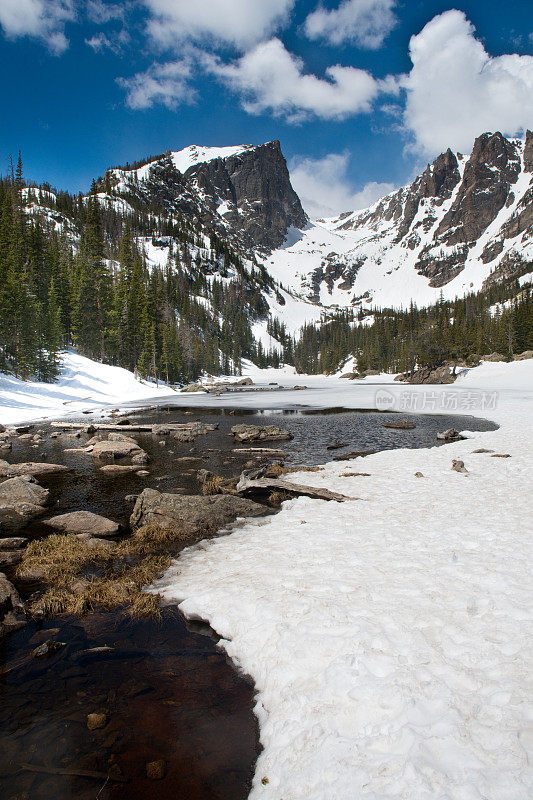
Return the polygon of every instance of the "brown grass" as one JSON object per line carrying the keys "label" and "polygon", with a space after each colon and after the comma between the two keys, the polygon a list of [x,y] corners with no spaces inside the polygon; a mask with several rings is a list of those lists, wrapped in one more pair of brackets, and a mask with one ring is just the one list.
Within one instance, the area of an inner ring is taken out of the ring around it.
{"label": "brown grass", "polygon": [[46,583],[63,586],[86,569],[97,566],[108,561],[110,556],[109,550],[104,546],[89,547],[74,535],[65,535],[53,534],[43,539],[32,541],[25,550],[22,561],[17,568],[17,574],[22,575],[26,572],[36,569],[44,571],[44,579]]}
{"label": "brown grass", "polygon": [[[30,543],[18,568],[19,575],[28,570],[39,569],[44,570],[44,582],[49,588],[31,604],[31,610],[43,612],[47,615],[73,614],[80,615],[97,609],[110,610],[124,606],[133,617],[160,616],[160,600],[158,596],[145,593],[142,588],[151,583],[168,568],[172,558],[167,554],[173,534],[155,526],[145,526],[111,552],[104,547],[89,548],[84,542],[71,535],[52,535],[42,540]],[[87,569],[98,569],[101,575],[84,578]],[[126,557],[131,557],[134,563],[127,563]],[[122,569],[117,572],[117,560]]]}

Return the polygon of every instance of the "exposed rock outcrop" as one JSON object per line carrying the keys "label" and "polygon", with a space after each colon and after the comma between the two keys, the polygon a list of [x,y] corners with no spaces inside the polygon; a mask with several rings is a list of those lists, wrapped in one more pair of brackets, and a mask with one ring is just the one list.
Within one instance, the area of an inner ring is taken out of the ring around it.
{"label": "exposed rock outcrop", "polygon": [[177,538],[187,539],[208,536],[240,517],[255,517],[270,513],[268,509],[261,505],[240,497],[226,495],[204,496],[185,496],[167,493],[161,493],[152,489],[145,489],[137,499],[130,521],[133,528],[148,525],[154,525],[175,532]]}

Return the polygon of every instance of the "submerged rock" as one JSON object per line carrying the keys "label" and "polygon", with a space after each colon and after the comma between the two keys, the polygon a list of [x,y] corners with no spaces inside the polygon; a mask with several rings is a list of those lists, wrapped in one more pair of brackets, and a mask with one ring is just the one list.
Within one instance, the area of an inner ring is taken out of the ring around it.
{"label": "submerged rock", "polygon": [[44,524],[52,528],[57,532],[69,534],[87,534],[93,537],[112,537],[118,535],[120,528],[119,524],[102,516],[93,513],[88,511],[81,510],[56,516],[44,521]]}
{"label": "submerged rock", "polygon": [[115,459],[130,458],[137,464],[141,464],[148,463],[149,459],[147,454],[142,449],[135,440],[120,434],[110,434],[109,440],[95,441],[92,452],[92,456],[101,459]]}
{"label": "submerged rock", "polygon": [[23,604],[13,584],[8,580],[4,574],[0,572],[0,638],[23,627],[26,623],[26,616]]}
{"label": "submerged rock", "polygon": [[146,488],[137,499],[130,521],[132,527],[136,528],[146,525],[152,525],[173,531],[181,537],[185,538],[198,536],[202,538],[215,532],[240,517],[255,517],[269,513],[269,508],[244,498],[228,495],[200,496],[185,496],[161,492]]}

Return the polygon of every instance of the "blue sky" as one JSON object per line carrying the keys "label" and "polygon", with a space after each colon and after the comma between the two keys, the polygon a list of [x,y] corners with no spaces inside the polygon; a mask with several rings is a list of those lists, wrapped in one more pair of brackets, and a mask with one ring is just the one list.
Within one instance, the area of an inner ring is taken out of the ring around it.
{"label": "blue sky", "polygon": [[471,0],[456,6],[444,2],[379,0],[229,0],[136,0],[125,3],[82,0],[0,0],[0,71],[4,75],[2,123],[0,127],[0,171],[6,171],[9,155],[22,151],[26,177],[82,192],[108,167],[191,144],[226,145],[280,139],[297,187],[309,210],[318,214],[363,206],[407,180],[447,146],[466,152],[479,132],[498,129],[512,136],[533,125],[533,12],[530,0],[503,4],[494,0]]}

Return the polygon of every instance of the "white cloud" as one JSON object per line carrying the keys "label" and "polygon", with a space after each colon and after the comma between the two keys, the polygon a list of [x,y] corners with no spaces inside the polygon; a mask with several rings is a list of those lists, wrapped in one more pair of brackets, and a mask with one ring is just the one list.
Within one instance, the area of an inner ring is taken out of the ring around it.
{"label": "white cloud", "polygon": [[107,49],[118,55],[122,50],[123,46],[129,43],[130,38],[125,28],[116,34],[112,34],[112,39],[102,32],[94,35],[90,39],[85,39],[85,43],[95,51],[93,52],[101,52]]}
{"label": "white cloud", "polygon": [[325,39],[334,46],[347,42],[352,42],[363,48],[376,49],[380,47],[388,34],[397,24],[397,19],[393,11],[397,0],[344,0],[339,7],[333,10],[319,8],[308,16],[304,24],[304,29],[308,37],[312,39]]}
{"label": "white cloud", "polygon": [[204,66],[234,90],[242,95],[244,109],[253,114],[271,110],[276,116],[284,116],[291,121],[299,121],[312,115],[325,119],[341,119],[356,113],[369,112],[373,102],[381,92],[391,93],[396,90],[395,81],[389,78],[379,82],[366,71],[351,67],[333,66],[326,69],[326,79],[321,79],[311,74],[305,74],[302,60],[289,53],[279,39],[275,38],[258,45],[232,64],[225,64],[216,59],[205,57]]}
{"label": "white cloud", "polygon": [[296,0],[198,0],[143,0],[151,15],[148,27],[149,32],[154,40],[161,45],[171,48],[179,47],[183,39],[208,40],[232,44],[238,47],[246,48],[268,36],[287,20],[288,15]]}
{"label": "white cloud", "polygon": [[127,3],[106,3],[101,0],[87,0],[86,11],[88,18],[93,22],[100,24],[105,24],[116,19],[123,19],[125,14]]}
{"label": "white cloud", "polygon": [[498,130],[505,134],[514,135],[533,124],[533,57],[513,54],[491,58],[474,34],[475,30],[462,11],[450,10],[432,19],[418,35],[411,37],[410,54],[413,65],[411,72],[401,81],[407,93],[404,126],[413,133],[416,147],[426,155],[431,156],[449,147],[468,152],[475,137],[486,131]]}
{"label": "white cloud", "polygon": [[43,40],[51,51],[56,54],[63,52],[68,46],[68,41],[65,36],[64,29],[65,23],[75,17],[72,0],[0,0],[0,24],[7,36],[13,38],[28,36]]}
{"label": "white cloud", "polygon": [[164,105],[168,108],[174,108],[180,104],[193,102],[196,93],[189,85],[192,63],[190,59],[186,58],[180,61],[169,62],[164,64],[154,64],[147,71],[138,73],[130,78],[119,78],[117,82],[127,91],[126,102],[131,109],[147,109],[158,103]]}
{"label": "white cloud", "polygon": [[368,207],[395,188],[393,184],[372,182],[365,185],[361,190],[354,192],[347,177],[347,170],[349,157],[347,153],[332,153],[320,159],[304,158],[296,158],[291,161],[290,166],[291,181],[302,202],[304,208],[312,219],[335,216],[344,211],[353,211]]}

